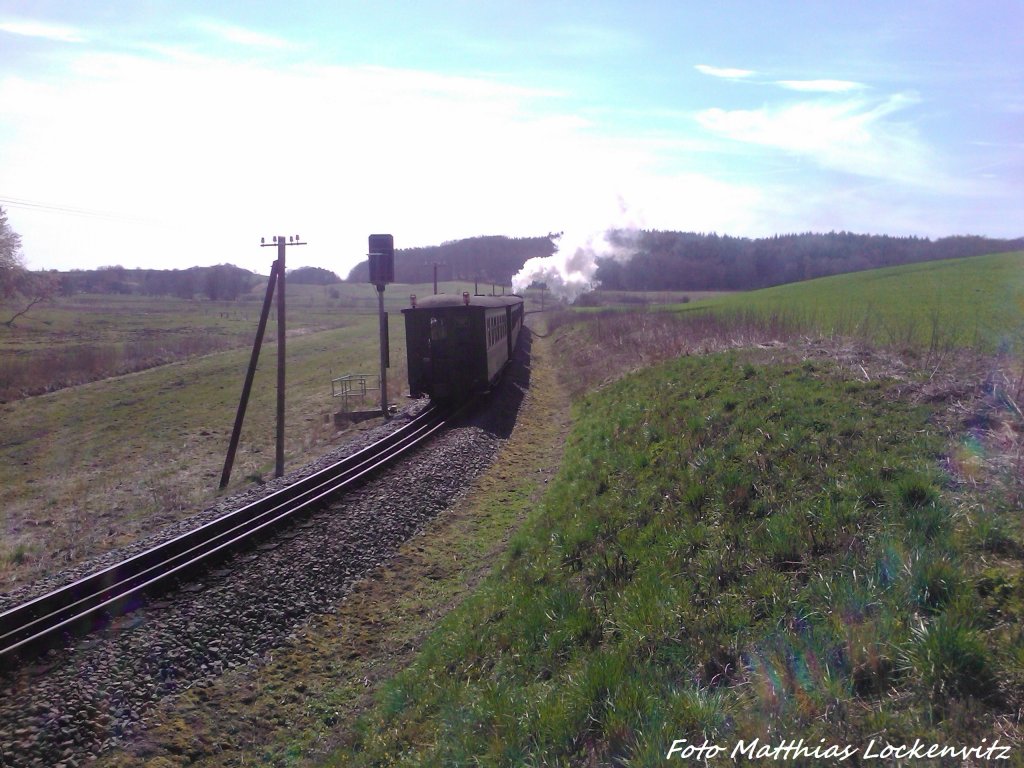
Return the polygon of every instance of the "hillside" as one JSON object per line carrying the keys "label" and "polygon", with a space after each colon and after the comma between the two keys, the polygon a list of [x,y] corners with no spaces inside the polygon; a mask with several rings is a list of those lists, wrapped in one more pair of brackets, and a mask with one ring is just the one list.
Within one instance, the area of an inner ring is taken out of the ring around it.
{"label": "hillside", "polygon": [[830,334],[851,335],[885,344],[924,345],[930,348],[969,346],[992,350],[1019,345],[1024,322],[1024,251],[887,268],[824,278],[714,299],[681,307],[689,312],[709,308],[719,313],[747,313],[774,318],[774,322]]}
{"label": "hillside", "polygon": [[398,753],[414,764],[660,765],[672,745],[713,745],[708,764],[733,764],[736,756],[788,759],[774,750],[802,739],[810,759],[829,763],[845,752],[855,763],[920,741],[963,759],[973,747],[1011,749],[1022,736],[1013,718],[1024,700],[1024,589],[1019,487],[1010,463],[1019,448],[1014,371],[990,359],[929,354],[929,338],[907,333],[903,356],[834,340],[808,341],[817,330],[830,337],[835,320],[876,307],[880,327],[913,329],[917,318],[937,317],[936,328],[966,317],[976,342],[1012,335],[1022,318],[1019,253],[882,270],[714,300],[719,312],[566,314],[551,321],[563,382],[575,395],[572,430],[558,475],[515,536],[489,579],[430,636],[417,660],[386,685],[331,765],[375,765]]}
{"label": "hillside", "polygon": [[[739,745],[757,750],[802,740],[808,747],[857,755],[921,741],[956,749],[1018,743],[1014,714],[1024,698],[1021,630],[1024,583],[1020,578],[1021,532],[1014,505],[985,464],[969,454],[943,472],[948,406],[964,393],[932,391],[927,407],[916,402],[884,356],[860,355],[852,369],[806,358],[814,349],[790,349],[683,357],[633,375],[578,399],[562,468],[481,588],[437,627],[415,662],[388,683],[332,765],[379,765],[398,753],[411,765],[660,765],[675,740],[721,746],[709,764],[726,766]],[[563,351],[593,347],[593,322],[557,340]],[[1006,416],[990,405],[980,404],[989,420]]]}
{"label": "hillside", "polygon": [[843,232],[793,234],[754,239],[696,233],[652,231],[632,232],[615,231],[608,234],[610,242],[636,254],[628,260],[599,259],[595,278],[605,290],[704,290],[725,291],[748,290],[833,275],[907,264],[1020,250],[1024,248],[1024,239],[1001,240],[978,237],[948,237],[933,241],[926,238],[858,234]]}

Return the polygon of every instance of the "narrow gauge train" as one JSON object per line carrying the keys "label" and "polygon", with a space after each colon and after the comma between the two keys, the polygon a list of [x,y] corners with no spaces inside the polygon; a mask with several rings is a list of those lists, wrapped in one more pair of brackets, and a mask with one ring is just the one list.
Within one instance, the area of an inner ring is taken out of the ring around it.
{"label": "narrow gauge train", "polygon": [[465,292],[462,296],[441,294],[422,298],[418,302],[412,297],[413,306],[402,310],[405,319],[410,395],[417,396],[426,394],[436,401],[456,401],[475,391],[486,389],[495,382],[513,354],[523,322],[524,310],[523,298],[516,296],[473,296]]}

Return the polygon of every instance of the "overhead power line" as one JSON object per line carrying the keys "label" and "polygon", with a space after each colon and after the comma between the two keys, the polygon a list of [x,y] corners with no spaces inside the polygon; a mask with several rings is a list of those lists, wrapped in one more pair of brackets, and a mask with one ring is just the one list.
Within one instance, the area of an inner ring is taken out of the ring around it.
{"label": "overhead power line", "polygon": [[0,205],[29,210],[35,210],[61,214],[120,220],[142,220],[138,217],[122,214],[93,210],[77,207],[52,204],[10,197],[0,196]]}

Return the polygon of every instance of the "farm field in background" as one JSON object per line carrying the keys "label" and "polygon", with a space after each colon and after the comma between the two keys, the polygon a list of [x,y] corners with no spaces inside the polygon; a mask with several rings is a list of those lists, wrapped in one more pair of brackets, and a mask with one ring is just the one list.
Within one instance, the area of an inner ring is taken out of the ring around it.
{"label": "farm field in background", "polygon": [[[4,358],[3,377],[21,364],[45,377],[56,369],[86,383],[0,404],[0,532],[0,591],[124,544],[214,502],[266,286],[254,290],[249,300],[217,302],[110,295],[70,297],[36,309],[13,328],[0,328],[0,353]],[[332,414],[342,406],[331,394],[331,378],[353,373],[379,374],[377,299],[375,288],[362,283],[327,286],[287,285],[288,366],[285,445],[286,471],[320,456],[335,437]],[[276,408],[276,323],[267,330],[229,490],[273,475]],[[434,286],[393,284],[385,292],[390,338],[389,400],[401,404],[406,382],[404,324],[400,310],[409,305],[409,294],[427,296]],[[149,339],[159,352],[139,371],[118,375],[122,354],[140,339]],[[439,283],[441,292],[473,291],[473,283]],[[373,407],[379,400],[371,395],[365,407]]]}
{"label": "farm field in background", "polygon": [[[259,304],[145,300],[120,296],[84,296],[51,307],[9,333],[1,329],[6,363],[15,348],[24,356],[45,353],[48,337],[56,349],[74,352],[76,345],[65,336],[79,334],[97,345],[123,346],[136,336],[230,339],[235,347],[0,405],[4,429],[0,439],[0,584],[2,590],[122,544],[202,508],[214,500],[258,318]],[[322,454],[335,434],[332,415],[341,405],[331,395],[331,376],[379,372],[376,296],[372,286],[338,286],[338,299],[320,286],[288,286],[288,385],[286,427],[286,470]],[[271,327],[265,340],[233,474],[232,489],[273,474],[276,389],[276,348]],[[400,308],[408,306],[409,293],[432,293],[432,286],[394,285],[385,292],[389,314],[390,350],[389,392],[395,403],[406,385],[404,328]],[[448,291],[465,290],[465,284],[444,284]]]}
{"label": "farm field in background", "polygon": [[[0,446],[0,513],[6,535],[0,551],[0,571],[10,580],[42,572],[133,537],[153,525],[183,516],[210,501],[229,433],[264,291],[260,286],[236,303],[79,294],[37,307],[13,328],[0,328],[0,349],[6,361],[0,376],[0,396],[99,379],[89,384],[2,405],[6,434]],[[692,302],[676,306],[684,317],[705,309],[747,323],[766,317],[778,328],[850,334],[880,342],[922,346],[939,342],[997,348],[1024,325],[1024,254],[1016,253],[892,268],[731,295],[685,294]],[[334,431],[326,422],[335,406],[330,395],[330,375],[376,371],[376,292],[371,285],[346,283],[328,286],[288,285],[289,389],[287,451],[290,464],[316,454]],[[250,410],[234,480],[266,474],[272,462],[274,323],[269,325],[257,393]],[[430,295],[432,284],[392,284],[384,294],[390,316],[393,395],[403,383],[405,337],[399,309],[408,306],[410,294]],[[682,292],[597,294],[621,306],[681,300]],[[473,292],[473,283],[441,283],[442,293]],[[540,290],[527,290],[530,308],[540,307]],[[138,368],[149,369],[130,376],[107,377]],[[197,451],[195,466],[187,455]]]}
{"label": "farm field in background", "polygon": [[[0,368],[0,402],[47,392],[213,352],[240,347],[251,347],[265,294],[265,283],[237,301],[215,301],[105,294],[63,297],[37,306],[12,327],[0,326],[0,352],[5,363]],[[345,326],[358,317],[378,312],[375,288],[365,284],[341,284],[326,286],[287,284],[287,331],[292,335]],[[394,313],[407,306],[410,293],[432,293],[432,286],[394,284],[385,293],[385,309]],[[438,289],[449,292],[474,289],[471,283],[443,283]],[[276,333],[276,303],[265,338],[273,339]]]}
{"label": "farm field in background", "polygon": [[690,312],[711,309],[718,313],[754,315],[773,318],[776,323],[829,335],[851,336],[886,345],[939,350],[952,347],[970,347],[985,351],[1020,350],[1024,329],[1024,251],[902,266],[829,277],[677,306],[680,311]]}

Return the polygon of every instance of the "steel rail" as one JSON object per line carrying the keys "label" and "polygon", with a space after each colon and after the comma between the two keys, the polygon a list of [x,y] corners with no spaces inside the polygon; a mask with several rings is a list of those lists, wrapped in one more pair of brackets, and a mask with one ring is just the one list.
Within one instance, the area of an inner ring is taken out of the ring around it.
{"label": "steel rail", "polygon": [[65,633],[83,634],[101,624],[111,616],[129,612],[142,604],[143,595],[153,593],[206,567],[281,525],[295,515],[341,490],[353,487],[373,472],[425,440],[446,425],[448,414],[430,407],[406,425],[366,448],[289,486],[116,564],[96,572],[65,586],[0,613],[0,666],[10,666],[64,637]]}

